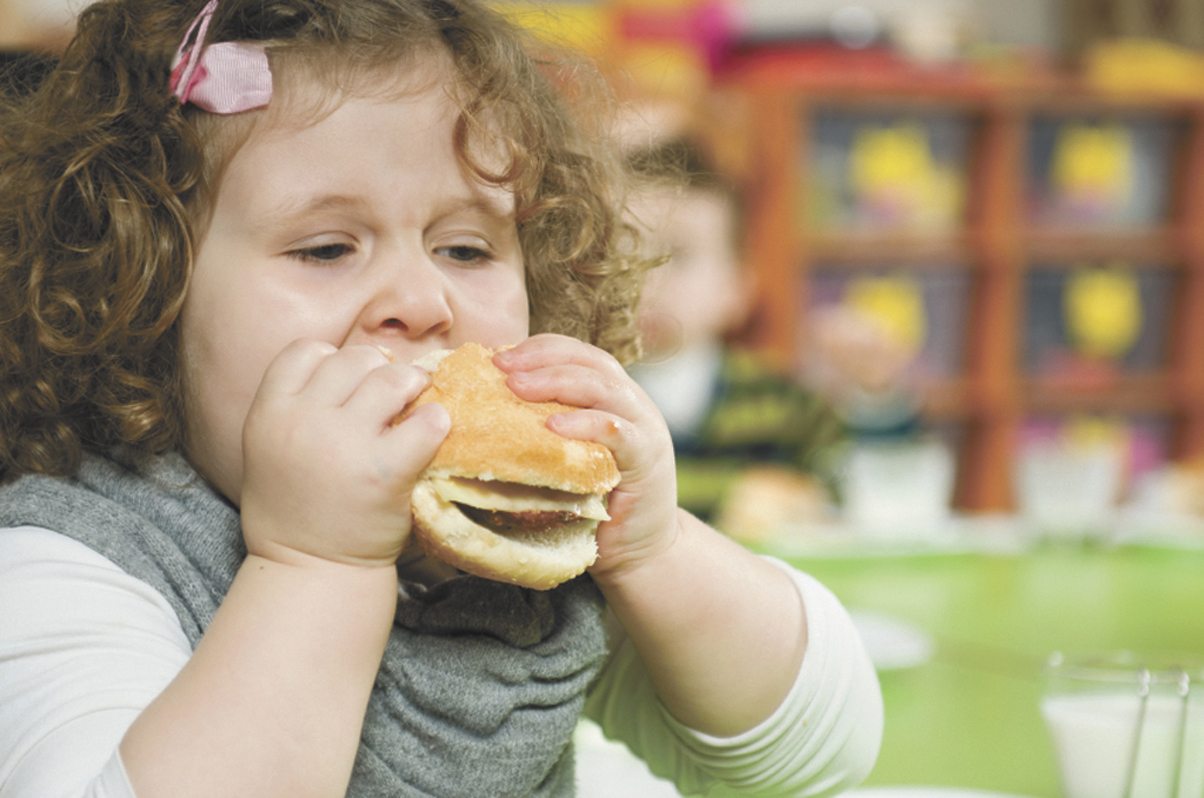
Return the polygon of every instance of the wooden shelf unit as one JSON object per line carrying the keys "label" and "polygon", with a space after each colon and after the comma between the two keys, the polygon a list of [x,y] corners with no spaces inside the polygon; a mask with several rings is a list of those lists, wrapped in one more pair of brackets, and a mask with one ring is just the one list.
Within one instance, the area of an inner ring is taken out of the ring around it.
{"label": "wooden shelf unit", "polygon": [[[912,69],[877,71],[794,68],[788,58],[761,62],[733,72],[728,81],[749,104],[747,257],[764,287],[754,344],[783,364],[800,365],[800,325],[808,308],[807,279],[819,263],[828,271],[887,265],[952,264],[972,275],[964,358],[960,375],[935,379],[924,388],[926,419],[957,422],[961,428],[956,506],[965,511],[1012,510],[1012,466],[1022,425],[1029,414],[1091,412],[1152,414],[1170,421],[1170,456],[1181,457],[1204,453],[1204,102],[1092,94],[1068,79],[1046,79],[1026,85],[991,83],[959,68],[941,73]],[[966,219],[960,229],[934,232],[819,229],[807,222],[812,126],[819,113],[868,113],[953,113],[973,121],[974,131],[968,157]],[[1125,373],[1096,385],[1025,374],[1022,349],[1026,327],[1026,281],[1036,265],[1057,269],[1057,263],[1117,258],[1175,273],[1170,318],[1147,321],[1169,325],[1167,361],[1150,373]],[[1169,119],[1177,124],[1179,143],[1172,157],[1168,219],[1151,226],[1094,228],[1049,226],[1030,221],[1029,148],[1033,120],[1053,115]]]}

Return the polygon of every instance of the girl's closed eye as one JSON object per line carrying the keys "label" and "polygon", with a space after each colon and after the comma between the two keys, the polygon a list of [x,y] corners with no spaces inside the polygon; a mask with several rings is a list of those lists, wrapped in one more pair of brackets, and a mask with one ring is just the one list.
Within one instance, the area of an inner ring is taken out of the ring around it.
{"label": "girl's closed eye", "polygon": [[493,259],[493,253],[483,246],[478,246],[470,244],[453,244],[436,247],[433,251],[436,255],[447,258],[460,264],[472,265],[483,264]]}
{"label": "girl's closed eye", "polygon": [[321,264],[330,264],[338,261],[354,252],[354,248],[351,244],[340,242],[331,242],[302,247],[287,252],[287,256],[306,262]]}

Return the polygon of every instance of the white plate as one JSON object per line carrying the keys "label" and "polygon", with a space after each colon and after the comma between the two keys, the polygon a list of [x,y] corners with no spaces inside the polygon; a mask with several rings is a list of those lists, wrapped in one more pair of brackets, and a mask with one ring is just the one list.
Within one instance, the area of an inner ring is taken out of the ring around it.
{"label": "white plate", "polygon": [[850,615],[860,635],[872,662],[877,670],[882,671],[915,667],[930,660],[935,650],[935,642],[931,635],[916,625],[892,615],[863,609],[850,609]]}
{"label": "white plate", "polygon": [[1027,798],[1023,796],[967,789],[932,786],[901,786],[899,787],[880,787],[859,789],[845,794],[849,798]]}

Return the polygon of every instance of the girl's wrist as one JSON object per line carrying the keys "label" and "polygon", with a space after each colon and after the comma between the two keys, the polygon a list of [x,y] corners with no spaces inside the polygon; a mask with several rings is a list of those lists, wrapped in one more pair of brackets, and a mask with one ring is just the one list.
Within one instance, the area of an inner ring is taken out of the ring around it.
{"label": "girl's wrist", "polygon": [[[283,604],[294,606],[283,614],[293,619],[282,623],[298,623],[304,626],[314,622],[328,629],[322,636],[346,634],[355,626],[365,633],[370,627],[379,630],[381,646],[396,610],[399,577],[395,566],[364,566],[326,560],[306,555],[288,563],[254,554],[249,554],[241,566],[231,589],[254,603],[264,602],[263,606]],[[311,608],[300,615],[319,611],[323,617],[305,620],[293,612],[302,607]],[[346,627],[336,632],[338,626]]]}
{"label": "girl's wrist", "polygon": [[405,545],[395,546],[392,541],[378,545],[370,543],[356,547],[347,546],[337,532],[325,536],[311,535],[297,543],[281,542],[286,539],[284,534],[272,534],[262,523],[253,527],[258,534],[248,535],[247,515],[244,510],[243,526],[248,555],[289,567],[322,569],[328,566],[370,570],[377,569],[393,569]]}
{"label": "girl's wrist", "polygon": [[641,590],[641,585],[659,582],[662,577],[658,575],[664,568],[672,566],[673,559],[684,547],[689,545],[689,514],[679,508],[675,508],[671,528],[655,540],[640,547],[610,557],[611,563],[599,568],[592,568],[589,573],[604,594],[631,589]]}
{"label": "girl's wrist", "polygon": [[398,578],[395,562],[374,563],[332,560],[303,552],[278,546],[271,546],[265,551],[248,553],[241,570],[255,570],[284,579],[337,584],[341,582],[388,585],[395,589]]}

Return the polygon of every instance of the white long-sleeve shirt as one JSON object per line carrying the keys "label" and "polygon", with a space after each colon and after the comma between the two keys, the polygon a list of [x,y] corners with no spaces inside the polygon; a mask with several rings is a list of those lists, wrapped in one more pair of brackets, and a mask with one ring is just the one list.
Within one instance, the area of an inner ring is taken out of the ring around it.
{"label": "white long-sleeve shirt", "polygon": [[[0,530],[0,798],[136,798],[117,753],[120,740],[139,713],[169,684],[191,655],[191,648],[172,608],[159,593],[84,544],[44,528],[22,527]],[[779,563],[794,578],[807,611],[808,648],[792,691],[774,714],[757,727],[737,737],[721,739],[694,732],[673,720],[654,697],[651,684],[630,644],[620,640],[587,701],[586,714],[598,721],[607,735],[624,742],[657,773],[675,782],[684,794],[705,791],[711,782],[704,768],[722,775],[726,784],[768,795],[829,795],[850,788],[866,776],[875,760],[882,733],[882,704],[876,676],[849,617],[832,594],[808,576]]]}

